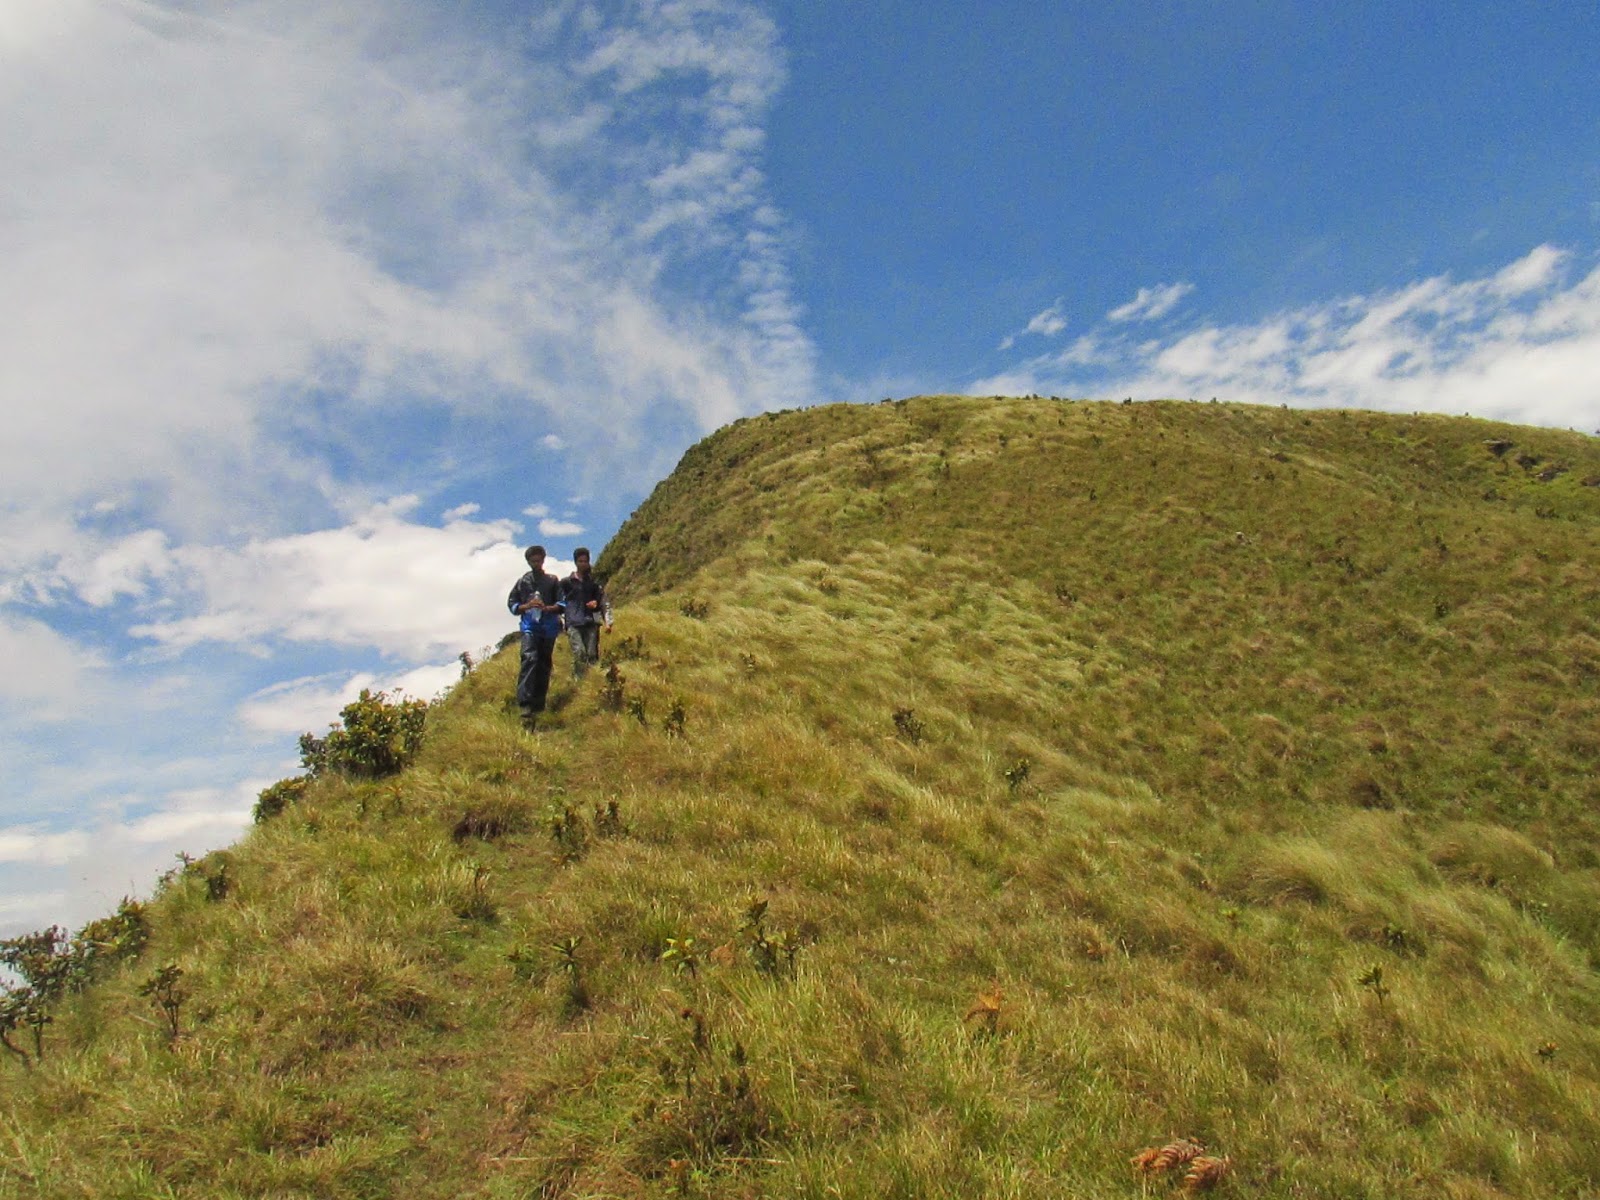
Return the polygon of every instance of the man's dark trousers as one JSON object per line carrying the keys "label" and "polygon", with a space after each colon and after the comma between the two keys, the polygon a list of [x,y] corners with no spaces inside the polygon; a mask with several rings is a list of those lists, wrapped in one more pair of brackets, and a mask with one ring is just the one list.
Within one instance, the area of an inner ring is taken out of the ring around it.
{"label": "man's dark trousers", "polygon": [[555,642],[554,637],[546,637],[537,632],[523,632],[521,636],[521,657],[517,688],[517,701],[524,715],[531,715],[544,711],[552,670],[552,659]]}

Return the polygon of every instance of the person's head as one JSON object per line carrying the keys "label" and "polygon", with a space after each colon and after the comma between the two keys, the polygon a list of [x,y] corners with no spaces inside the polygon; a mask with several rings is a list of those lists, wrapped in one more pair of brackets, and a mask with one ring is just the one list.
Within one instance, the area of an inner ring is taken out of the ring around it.
{"label": "person's head", "polygon": [[525,560],[532,569],[541,569],[546,556],[545,548],[541,545],[534,545],[527,548],[525,552]]}
{"label": "person's head", "polygon": [[589,573],[591,563],[590,552],[586,547],[579,547],[574,551],[573,558],[576,570],[580,575]]}

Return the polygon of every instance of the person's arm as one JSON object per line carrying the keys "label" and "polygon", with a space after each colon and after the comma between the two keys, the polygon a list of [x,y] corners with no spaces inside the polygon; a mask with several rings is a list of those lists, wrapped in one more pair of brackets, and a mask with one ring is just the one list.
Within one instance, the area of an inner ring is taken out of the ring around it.
{"label": "person's arm", "polygon": [[514,588],[508,602],[512,612],[518,615],[524,614],[536,608],[544,609],[540,585],[536,582],[528,585],[525,590],[523,580],[519,580],[518,584]]}

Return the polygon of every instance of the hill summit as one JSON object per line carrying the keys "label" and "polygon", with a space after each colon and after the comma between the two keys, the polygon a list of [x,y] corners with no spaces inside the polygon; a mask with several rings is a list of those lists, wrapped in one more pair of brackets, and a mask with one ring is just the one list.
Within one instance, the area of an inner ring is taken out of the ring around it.
{"label": "hill summit", "polygon": [[16,1195],[114,1197],[1116,1197],[1207,1193],[1261,1197],[1581,1197],[1600,1185],[1600,442],[1576,434],[1454,418],[1195,404],[928,397],[761,415],[697,444],[607,546],[598,565],[619,603],[603,666],[574,682],[559,654],[551,718],[530,735],[510,704],[516,649],[487,657],[425,715],[367,696],[307,748],[308,774],[269,789],[243,842],[173,871],[153,899],[83,931],[7,950],[26,978],[61,976],[44,1007],[8,1000],[0,1187]]}

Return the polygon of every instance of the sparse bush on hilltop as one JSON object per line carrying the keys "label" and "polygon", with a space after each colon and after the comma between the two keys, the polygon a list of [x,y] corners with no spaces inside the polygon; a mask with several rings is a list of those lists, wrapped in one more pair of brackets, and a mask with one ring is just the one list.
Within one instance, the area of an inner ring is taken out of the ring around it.
{"label": "sparse bush on hilltop", "polygon": [[358,778],[376,778],[398,772],[413,758],[421,746],[428,705],[424,701],[408,698],[391,702],[387,693],[362,690],[357,700],[346,706],[326,736],[319,738],[307,732],[300,739],[302,763],[313,778],[330,771]]}
{"label": "sparse bush on hilltop", "polygon": [[261,791],[253,810],[253,820],[258,824],[280,814],[291,804],[302,798],[311,781],[311,775],[287,778],[280,780]]}
{"label": "sparse bush on hilltop", "polygon": [[[11,971],[14,981],[0,981],[0,1045],[24,1066],[31,1066],[45,1058],[44,1030],[55,1021],[55,1011],[66,996],[81,990],[105,975],[113,965],[139,954],[149,936],[145,905],[126,897],[113,915],[91,921],[72,936],[58,926],[0,941],[0,966]],[[27,1044],[13,1040],[26,1031]]]}

